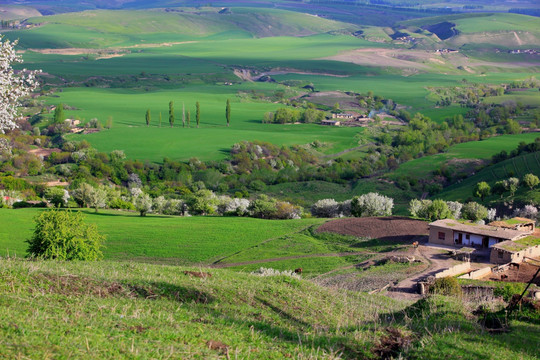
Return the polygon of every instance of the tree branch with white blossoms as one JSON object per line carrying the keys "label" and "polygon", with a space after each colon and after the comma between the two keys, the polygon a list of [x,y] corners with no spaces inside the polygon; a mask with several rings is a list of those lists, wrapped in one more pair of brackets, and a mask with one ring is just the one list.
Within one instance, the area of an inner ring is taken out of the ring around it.
{"label": "tree branch with white blossoms", "polygon": [[5,40],[0,34],[0,134],[2,134],[7,130],[11,130],[17,127],[16,121],[18,117],[17,109],[20,104],[20,99],[28,95],[39,86],[35,76],[41,71],[29,71],[24,69],[16,74],[12,67],[12,63],[23,63],[21,56],[17,55],[14,47],[17,45],[17,41],[10,42],[9,40]]}

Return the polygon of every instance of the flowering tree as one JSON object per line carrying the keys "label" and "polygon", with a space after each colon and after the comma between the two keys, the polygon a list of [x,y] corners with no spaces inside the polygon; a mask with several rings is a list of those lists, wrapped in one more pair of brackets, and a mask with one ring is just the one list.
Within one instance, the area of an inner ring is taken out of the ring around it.
{"label": "flowering tree", "polygon": [[18,41],[11,42],[8,40],[3,41],[3,37],[0,35],[0,133],[16,128],[17,108],[20,104],[20,99],[28,94],[38,86],[35,76],[37,72],[23,70],[20,74],[16,74],[12,68],[12,63],[22,63],[21,57],[16,54],[14,47]]}

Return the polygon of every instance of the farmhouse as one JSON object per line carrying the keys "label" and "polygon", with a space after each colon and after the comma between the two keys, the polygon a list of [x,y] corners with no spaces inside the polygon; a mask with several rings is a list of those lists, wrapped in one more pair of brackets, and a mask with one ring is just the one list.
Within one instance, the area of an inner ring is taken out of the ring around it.
{"label": "farmhouse", "polygon": [[340,121],[328,120],[322,120],[321,123],[321,125],[332,126],[340,126],[341,124],[341,122]]}
{"label": "farmhouse", "polygon": [[351,113],[341,113],[337,114],[332,114],[332,118],[341,119],[352,119],[356,118],[356,115]]}
{"label": "farmhouse", "polygon": [[476,249],[491,249],[490,256],[490,262],[497,263],[521,262],[525,256],[533,257],[540,256],[540,233],[536,237],[534,221],[523,218],[514,218],[508,220],[493,222],[487,225],[483,225],[449,219],[438,220],[429,224],[430,231],[429,238],[429,243],[457,247],[468,247]]}
{"label": "farmhouse", "polygon": [[490,262],[495,264],[518,263],[522,262],[525,257],[533,258],[540,256],[540,233],[514,241],[504,241],[493,246],[490,255]]}

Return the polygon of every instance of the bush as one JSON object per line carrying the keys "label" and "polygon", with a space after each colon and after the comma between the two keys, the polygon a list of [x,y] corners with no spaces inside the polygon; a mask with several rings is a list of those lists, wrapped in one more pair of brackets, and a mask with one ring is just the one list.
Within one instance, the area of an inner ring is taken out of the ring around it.
{"label": "bush", "polygon": [[523,285],[514,283],[507,283],[503,285],[505,286],[500,287],[496,287],[493,292],[494,296],[502,296],[504,300],[504,301],[509,302],[514,294],[521,294],[523,290]]}
{"label": "bush", "polygon": [[97,232],[97,227],[93,224],[88,224],[84,223],[84,218],[81,212],[62,211],[57,209],[53,209],[42,213],[35,218],[36,226],[32,238],[26,241],[29,245],[27,252],[29,255],[45,259],[68,260],[86,260],[91,261],[100,259],[103,255],[100,249],[105,238]]}
{"label": "bush", "polygon": [[311,211],[312,215],[318,217],[329,218],[338,217],[340,213],[340,204],[333,199],[322,199],[313,204]]}
{"label": "bush", "polygon": [[456,278],[452,277],[445,277],[436,279],[434,283],[430,286],[429,291],[432,294],[436,294],[450,296],[456,296],[460,297],[462,294],[462,290]]}
{"label": "bush", "polygon": [[464,205],[462,209],[462,215],[463,219],[470,220],[474,222],[476,222],[480,220],[486,219],[488,215],[488,209],[485,207],[475,202],[469,202]]}
{"label": "bush", "polygon": [[351,204],[351,211],[352,215],[358,217],[381,216],[387,216],[392,215],[393,199],[377,193],[370,193],[359,196],[353,198]]}

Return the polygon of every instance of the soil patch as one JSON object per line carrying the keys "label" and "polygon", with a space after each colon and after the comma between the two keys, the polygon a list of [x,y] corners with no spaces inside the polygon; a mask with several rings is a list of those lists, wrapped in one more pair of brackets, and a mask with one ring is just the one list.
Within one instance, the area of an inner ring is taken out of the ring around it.
{"label": "soil patch", "polygon": [[61,151],[60,149],[56,148],[35,148],[37,149],[32,149],[27,152],[36,156],[40,156],[44,158],[46,158],[52,154],[53,152],[60,153]]}
{"label": "soil patch", "polygon": [[428,223],[424,221],[411,219],[404,217],[374,217],[341,219],[330,221],[320,226],[316,232],[330,232],[359,237],[365,237],[388,240],[392,240],[397,243],[404,242],[409,242],[413,239],[418,236],[428,235]]}
{"label": "soil patch", "polygon": [[[520,282],[525,283],[530,281],[535,274],[538,269],[538,267],[534,265],[526,263],[520,263],[518,267],[512,267],[508,269],[502,273],[496,273],[498,274],[491,273],[481,280],[501,281],[508,282]],[[532,282],[535,284],[540,286],[540,277],[538,277]],[[505,279],[501,279],[501,275],[506,275]]]}

